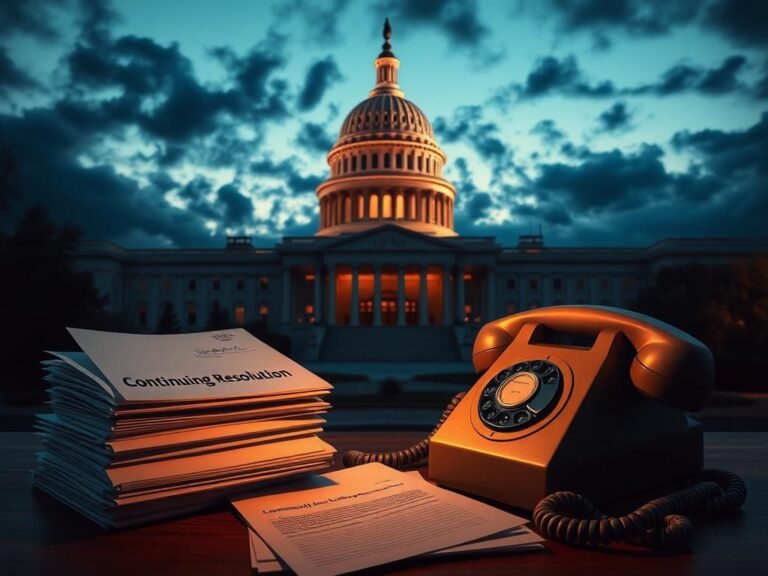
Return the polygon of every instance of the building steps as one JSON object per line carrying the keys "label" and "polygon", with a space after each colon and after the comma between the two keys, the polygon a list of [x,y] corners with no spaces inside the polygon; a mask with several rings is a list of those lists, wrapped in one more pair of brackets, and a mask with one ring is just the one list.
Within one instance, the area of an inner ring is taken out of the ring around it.
{"label": "building steps", "polygon": [[320,361],[325,362],[461,362],[461,356],[459,347],[453,327],[417,327],[413,326],[399,327],[388,326],[380,327],[328,327],[323,340],[320,355]]}

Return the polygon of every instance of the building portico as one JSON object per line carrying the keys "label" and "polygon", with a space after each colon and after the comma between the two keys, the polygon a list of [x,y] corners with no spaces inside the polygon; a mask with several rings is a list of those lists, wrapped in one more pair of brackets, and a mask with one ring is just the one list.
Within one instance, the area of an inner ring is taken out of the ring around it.
{"label": "building portico", "polygon": [[293,262],[285,267],[283,297],[286,301],[284,324],[324,324],[328,326],[449,326],[471,320],[477,315],[488,318],[495,317],[495,312],[482,296],[493,292],[493,268],[499,248],[492,239],[480,239],[488,257],[487,265],[478,264],[476,253],[469,259],[462,254],[465,242],[458,238],[432,238],[390,224],[352,237],[332,238],[316,238],[310,247],[305,238],[297,239],[304,253],[296,254],[297,247],[290,237],[279,247],[286,251],[285,261]]}

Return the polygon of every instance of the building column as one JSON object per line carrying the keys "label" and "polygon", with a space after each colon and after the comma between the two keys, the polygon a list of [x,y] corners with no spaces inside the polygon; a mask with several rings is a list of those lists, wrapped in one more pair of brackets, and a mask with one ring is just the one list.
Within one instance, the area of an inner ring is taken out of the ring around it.
{"label": "building column", "polygon": [[383,208],[384,190],[380,189],[376,192],[378,196],[378,215],[377,220],[382,220],[383,218]]}
{"label": "building column", "polygon": [[443,269],[442,299],[443,305],[443,324],[449,327],[452,323],[452,315],[450,303],[450,294],[451,290],[450,275],[450,267],[444,264]]}
{"label": "building column", "polygon": [[428,302],[427,279],[427,267],[423,265],[420,269],[420,288],[419,311],[419,326],[428,326]]}
{"label": "building column", "polygon": [[397,326],[405,326],[405,270],[402,266],[398,268],[398,283],[397,306],[398,306],[397,313]]}
{"label": "building column", "polygon": [[322,322],[322,266],[315,266],[314,289],[314,309],[315,323]]}
{"label": "building column", "polygon": [[422,222],[424,221],[423,214],[423,193],[421,189],[417,189],[414,191],[416,202],[416,220]]}
{"label": "building column", "polygon": [[291,322],[291,269],[288,267],[284,267],[282,277],[282,293],[283,297],[282,306],[282,321],[285,325]]}
{"label": "building column", "polygon": [[487,294],[486,315],[486,322],[496,319],[495,283],[495,272],[492,268],[488,267],[486,271],[486,290]]}
{"label": "building column", "polygon": [[327,324],[330,326],[336,325],[336,266],[331,264],[328,268],[328,277],[329,281],[328,286],[328,305]]}
{"label": "building column", "polygon": [[376,264],[374,270],[374,288],[373,311],[374,318],[373,323],[374,326],[382,326],[381,305],[381,265]]}
{"label": "building column", "polygon": [[353,265],[352,268],[351,305],[351,312],[350,317],[352,326],[359,326],[359,290],[358,281],[359,277],[357,265]]}
{"label": "building column", "polygon": [[456,266],[455,279],[456,286],[455,290],[456,296],[455,304],[456,320],[457,324],[463,324],[465,315],[464,313],[465,299],[464,266]]}

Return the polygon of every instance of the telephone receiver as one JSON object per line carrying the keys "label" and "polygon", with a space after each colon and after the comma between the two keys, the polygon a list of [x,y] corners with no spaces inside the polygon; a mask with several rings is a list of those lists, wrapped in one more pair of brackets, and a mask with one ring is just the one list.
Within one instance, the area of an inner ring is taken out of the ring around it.
{"label": "telephone receiver", "polygon": [[491,367],[508,346],[513,342],[524,326],[531,325],[536,328],[541,326],[565,333],[587,335],[598,334],[605,331],[620,332],[627,338],[636,352],[632,361],[629,375],[632,383],[642,394],[682,410],[699,411],[713,390],[714,380],[714,362],[711,352],[703,343],[677,328],[648,316],[626,310],[595,306],[554,306],[530,311],[507,317],[485,325],[477,335],[473,349],[472,360],[476,372],[483,372]]}
{"label": "telephone receiver", "polygon": [[[534,523],[546,536],[573,544],[597,545],[623,540],[650,546],[672,546],[686,542],[690,534],[690,521],[681,514],[722,513],[740,508],[747,490],[739,477],[725,471],[703,471],[703,435],[701,425],[683,412],[700,410],[714,387],[714,360],[705,344],[671,325],[635,312],[602,306],[555,306],[528,311],[491,322],[478,331],[471,358],[479,378],[469,391],[455,396],[428,438],[405,450],[385,453],[348,452],[343,458],[346,466],[376,461],[402,469],[429,457],[428,477],[440,485],[533,512]],[[606,518],[595,506],[609,504],[694,476],[698,482],[678,492],[656,500],[622,517]]]}

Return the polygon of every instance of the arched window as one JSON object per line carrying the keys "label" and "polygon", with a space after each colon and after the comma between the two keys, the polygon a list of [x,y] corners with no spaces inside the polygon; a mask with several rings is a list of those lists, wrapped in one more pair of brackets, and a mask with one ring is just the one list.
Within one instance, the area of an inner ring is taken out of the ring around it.
{"label": "arched window", "polygon": [[382,219],[388,219],[392,218],[392,197],[390,192],[384,192],[382,200]]}
{"label": "arched window", "polygon": [[401,169],[403,168],[403,156],[402,152],[398,152],[396,156],[396,168]]}
{"label": "arched window", "polygon": [[375,153],[371,155],[372,169],[378,169],[379,165],[379,157],[378,153]]}
{"label": "arched window", "polygon": [[345,175],[348,171],[348,159],[345,157],[343,160],[343,173],[345,173]]}
{"label": "arched window", "polygon": [[365,199],[363,193],[357,193],[355,197],[356,198],[355,205],[356,219],[361,220],[365,218]]}
{"label": "arched window", "polygon": [[386,152],[388,153],[384,153],[383,167],[386,168],[390,168],[391,166],[390,153]]}
{"label": "arched window", "polygon": [[355,155],[356,156],[352,156],[351,163],[351,168],[352,172],[358,171],[357,170],[357,156]]}
{"label": "arched window", "polygon": [[361,170],[367,170],[367,156],[368,155],[365,154],[361,155]]}
{"label": "arched window", "polygon": [[369,214],[371,219],[379,219],[379,197],[377,193],[373,193],[370,197]]}
{"label": "arched window", "polygon": [[395,219],[402,219],[405,217],[405,213],[404,198],[403,194],[398,193],[395,197]]}

